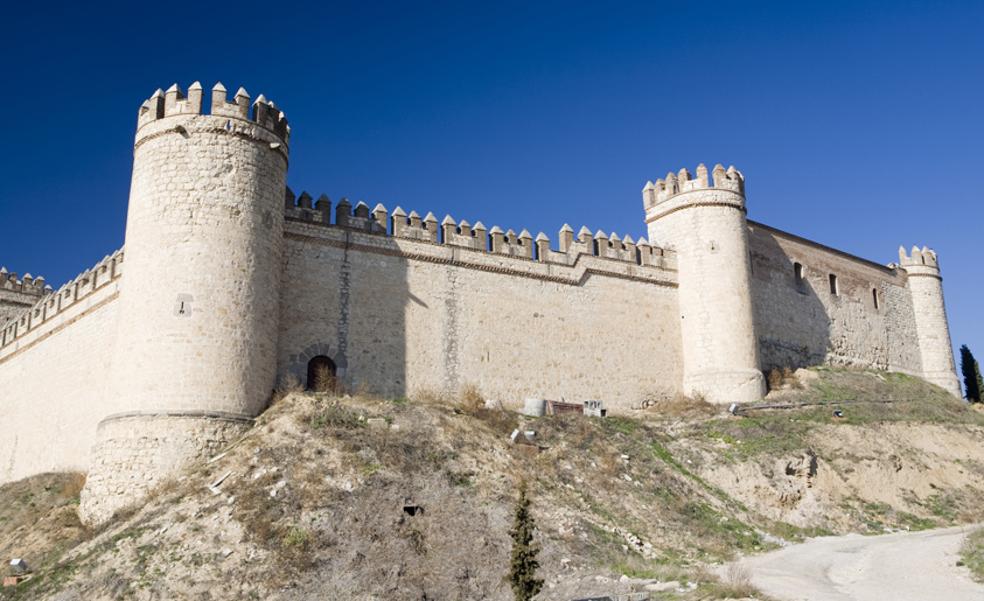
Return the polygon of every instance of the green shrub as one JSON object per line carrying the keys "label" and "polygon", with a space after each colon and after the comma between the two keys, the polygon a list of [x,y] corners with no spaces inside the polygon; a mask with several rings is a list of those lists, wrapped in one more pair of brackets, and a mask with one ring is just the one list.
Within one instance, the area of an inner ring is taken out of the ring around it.
{"label": "green shrub", "polygon": [[534,519],[530,511],[530,502],[527,492],[527,486],[524,481],[520,486],[520,494],[517,504],[513,529],[509,532],[513,542],[509,579],[516,601],[529,601],[543,588],[543,580],[536,577],[536,573],[539,568],[539,563],[537,559],[540,549],[533,539],[536,527]]}

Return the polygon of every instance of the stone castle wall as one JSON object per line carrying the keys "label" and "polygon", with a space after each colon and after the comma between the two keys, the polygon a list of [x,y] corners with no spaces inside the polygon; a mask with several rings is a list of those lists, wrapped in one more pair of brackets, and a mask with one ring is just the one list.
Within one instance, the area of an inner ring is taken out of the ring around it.
{"label": "stone castle wall", "polygon": [[[683,374],[676,254],[647,245],[582,231],[577,237],[565,226],[556,251],[545,238],[503,231],[496,251],[496,233],[482,249],[482,226],[436,225],[438,220],[343,205],[334,213],[307,209],[304,199],[287,210],[276,365],[278,377],[305,380],[307,362],[317,354],[333,358],[345,387],[396,397],[427,393],[454,393],[469,385],[513,407],[529,396],[574,400],[601,398],[615,411],[637,406],[642,399],[681,391]],[[48,470],[88,468],[92,453],[117,456],[127,437],[92,448],[101,419],[133,409],[107,392],[119,383],[111,368],[119,317],[117,297],[123,283],[124,257],[121,250],[20,314],[0,330],[0,380],[9,383],[0,408],[0,419],[10,435],[0,438],[0,480],[5,481]],[[878,265],[755,222],[748,222],[753,307],[762,369],[832,363],[922,374],[922,360],[906,270]],[[189,431],[238,431],[244,424],[236,415],[212,415]],[[160,431],[183,416],[159,416]],[[829,274],[837,275],[838,295],[829,292]],[[794,263],[803,265],[803,282],[795,281]],[[108,424],[102,430],[119,430],[123,426]]]}
{"label": "stone castle wall", "polygon": [[239,437],[252,425],[251,421],[223,415],[210,415],[206,420],[202,414],[179,415],[116,414],[98,423],[92,437],[94,443],[85,468],[88,474],[82,497],[85,516],[93,521],[104,521],[128,501],[143,496],[160,482],[161,475],[173,474],[188,462],[213,456]]}
{"label": "stone castle wall", "polygon": [[485,396],[515,407],[529,396],[576,401],[603,399],[613,409],[627,409],[658,393],[671,394],[679,389],[681,366],[674,257],[644,244],[648,264],[640,264],[634,243],[582,231],[577,241],[568,227],[561,231],[561,250],[552,250],[543,234],[534,249],[532,236],[502,231],[502,241],[484,235],[482,225],[444,223],[445,232],[438,232],[435,218],[414,219],[397,210],[389,228],[380,206],[370,216],[363,204],[361,222],[343,204],[334,225],[303,221],[296,209],[286,227],[286,249],[278,373],[282,379],[290,375],[304,382],[308,360],[319,354],[332,358],[346,387],[397,397],[428,393],[456,393],[466,386],[474,386]]}
{"label": "stone castle wall", "polygon": [[36,303],[39,299],[50,291],[43,277],[34,278],[29,274],[25,274],[22,278],[18,278],[16,273],[10,273],[4,268],[0,266],[0,328],[2,328],[8,320],[21,315],[30,307]]}
{"label": "stone castle wall", "polygon": [[686,169],[645,185],[643,199],[649,233],[643,240],[563,227],[554,245],[547,236],[509,230],[368,205],[284,193],[291,131],[283,112],[261,94],[254,102],[241,87],[230,101],[222,84],[213,87],[208,109],[198,82],[183,93],[177,85],[148,97],[139,110],[126,238],[126,266],[122,249],[53,293],[38,279],[0,272],[0,425],[0,483],[52,469],[88,471],[79,512],[85,522],[102,522],[183,465],[210,455],[242,433],[265,407],[277,381],[305,383],[312,358],[330,358],[343,389],[397,397],[459,394],[469,388],[514,408],[529,397],[576,401],[600,399],[616,413],[684,391],[721,403],[758,400],[764,391],[762,369],[830,363],[917,373],[958,395],[936,254],[926,248],[900,254],[901,265],[884,267],[745,219],[744,177],[734,168],[699,166],[693,178]]}
{"label": "stone castle wall", "polygon": [[[755,312],[761,365],[763,369],[829,364],[897,371],[920,375],[922,367],[915,317],[905,271],[870,262],[755,222],[749,222],[752,275],[752,296]],[[837,295],[831,291],[830,274],[836,277]],[[801,265],[802,278],[797,281],[795,264]]]}
{"label": "stone castle wall", "polygon": [[102,418],[116,410],[105,391],[111,376],[110,364],[115,342],[119,287],[122,281],[123,255],[117,252],[26,310],[0,330],[0,382],[4,382],[0,396],[0,421],[4,434],[0,438],[0,483],[47,471],[87,470],[97,425]]}

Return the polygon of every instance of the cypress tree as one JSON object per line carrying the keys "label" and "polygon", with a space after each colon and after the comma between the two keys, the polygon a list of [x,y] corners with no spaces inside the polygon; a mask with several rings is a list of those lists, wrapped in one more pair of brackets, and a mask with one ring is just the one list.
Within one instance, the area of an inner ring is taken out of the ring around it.
{"label": "cypress tree", "polygon": [[963,377],[965,389],[965,398],[970,402],[981,402],[981,395],[984,390],[984,381],[977,361],[967,346],[963,345],[960,349],[961,363],[961,369]]}
{"label": "cypress tree", "polygon": [[510,532],[513,543],[511,556],[510,581],[516,601],[529,601],[543,588],[543,580],[536,578],[536,573],[539,567],[537,556],[540,550],[539,546],[534,543],[533,538],[535,527],[535,522],[530,510],[531,503],[527,493],[527,485],[525,481],[520,484],[520,494],[516,507],[514,525]]}

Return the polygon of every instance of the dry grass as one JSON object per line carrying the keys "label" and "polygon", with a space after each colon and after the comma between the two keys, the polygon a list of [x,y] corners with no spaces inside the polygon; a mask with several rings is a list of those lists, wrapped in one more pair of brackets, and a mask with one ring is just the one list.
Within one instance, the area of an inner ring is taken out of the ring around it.
{"label": "dry grass", "polygon": [[[835,368],[814,368],[819,377],[801,390],[790,391],[782,400],[790,404],[809,403],[799,408],[755,410],[752,403],[738,420],[730,416],[693,423],[690,436],[703,439],[716,439],[730,445],[724,458],[729,459],[759,455],[776,455],[808,448],[807,437],[818,425],[856,426],[883,423],[908,422],[934,424],[968,424],[984,426],[984,414],[977,412],[942,389],[915,377],[897,373],[887,373]],[[833,410],[842,410],[842,417],[833,418]]]}
{"label": "dry grass", "polygon": [[779,390],[782,386],[783,381],[782,372],[778,368],[774,368],[769,371],[767,378],[767,383],[769,391],[775,390]]}
{"label": "dry grass", "polygon": [[344,429],[355,429],[364,427],[366,423],[364,415],[343,405],[338,399],[317,399],[312,410],[305,415],[305,421],[312,429],[319,430],[328,428],[333,430]]}
{"label": "dry grass", "polygon": [[304,387],[300,380],[293,374],[289,374],[282,379],[279,386],[274,391],[271,400],[271,406],[278,403],[288,396],[292,394],[300,393],[304,391]]}
{"label": "dry grass", "polygon": [[767,375],[767,386],[769,391],[784,390],[794,389],[795,390],[800,390],[804,388],[803,384],[800,382],[793,369],[787,366],[780,369],[775,367],[769,371]]}
{"label": "dry grass", "polygon": [[973,578],[979,582],[984,583],[984,528],[979,529],[967,536],[960,550],[960,563],[969,569]]}
{"label": "dry grass", "polygon": [[463,407],[470,410],[476,410],[484,407],[485,399],[477,386],[471,383],[466,383],[461,389],[459,396],[460,401]]}
{"label": "dry grass", "polygon": [[707,596],[701,597],[711,599],[738,599],[753,598],[762,600],[766,599],[752,583],[750,574],[746,567],[736,564],[730,564],[727,569],[724,578],[714,582],[714,576],[704,575],[713,582],[706,589]]}
{"label": "dry grass", "polygon": [[59,493],[63,498],[74,499],[79,498],[86,481],[86,475],[81,473],[68,473]]}
{"label": "dry grass", "polygon": [[22,557],[35,572],[44,570],[56,562],[67,550],[92,536],[93,532],[81,524],[77,512],[80,492],[85,482],[84,475],[77,473],[51,473],[36,476],[0,486],[0,559],[5,561],[13,557]]}
{"label": "dry grass", "polygon": [[[415,402],[359,395],[340,399],[321,394],[296,394],[266,413],[264,425],[220,459],[188,473],[177,491],[168,482],[127,527],[150,532],[137,544],[110,546],[69,581],[89,598],[116,598],[115,579],[140,577],[139,547],[161,546],[156,566],[166,575],[146,572],[147,591],[158,598],[178,598],[189,580],[205,581],[206,576],[249,584],[256,597],[215,586],[212,598],[266,598],[280,591],[342,599],[345,590],[405,601],[441,589],[450,598],[505,599],[498,588],[508,560],[508,531],[512,517],[511,483],[527,477],[538,494],[534,509],[544,534],[543,573],[568,589],[614,567],[631,577],[687,580],[701,584],[680,599],[762,598],[741,568],[717,578],[695,578],[699,565],[769,548],[762,531],[776,534],[775,525],[708,480],[690,437],[713,444],[713,460],[750,454],[781,457],[821,421],[828,424],[830,409],[764,413],[749,417],[717,416],[723,409],[697,399],[665,397],[640,419],[616,414],[602,420],[572,415],[526,418],[512,411],[485,408],[478,390],[461,390],[457,396],[418,390]],[[809,395],[908,393],[926,385],[855,373],[829,372]],[[229,511],[243,536],[230,559],[221,558],[225,522],[215,517]],[[537,432],[538,447],[508,444],[508,433],[520,423]],[[934,402],[930,406],[902,414],[932,421],[958,415]],[[222,488],[226,495],[212,495],[204,487],[226,470],[235,473]],[[879,421],[883,416],[857,408],[848,419]],[[411,518],[401,512],[407,500],[427,510]],[[194,572],[183,571],[180,562],[201,555]],[[981,424],[984,416],[969,409],[960,419]],[[82,480],[59,484],[56,492],[77,490]],[[385,419],[391,427],[366,427],[367,418]],[[558,567],[559,558],[567,558],[580,574]],[[164,537],[152,536],[164,523],[172,525]],[[741,438],[741,445],[720,444],[725,438]],[[105,532],[93,544],[107,542],[114,532]],[[857,379],[876,388],[852,385]]]}
{"label": "dry grass", "polygon": [[450,404],[452,400],[452,396],[445,391],[440,391],[435,389],[425,388],[418,388],[410,393],[409,397],[413,402],[431,405],[445,405]]}
{"label": "dry grass", "polygon": [[647,403],[646,410],[662,416],[673,417],[689,417],[712,416],[722,412],[721,407],[708,402],[702,396],[690,397],[679,393],[669,397],[655,398]]}

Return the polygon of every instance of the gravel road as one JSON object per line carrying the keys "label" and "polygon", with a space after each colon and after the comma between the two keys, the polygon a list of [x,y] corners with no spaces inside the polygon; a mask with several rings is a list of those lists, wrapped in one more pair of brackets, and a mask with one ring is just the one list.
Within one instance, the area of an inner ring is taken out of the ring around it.
{"label": "gravel road", "polygon": [[744,558],[736,562],[746,569],[754,585],[764,593],[782,601],[984,601],[984,585],[973,583],[966,568],[956,566],[959,549],[963,539],[976,526],[962,526],[952,528],[871,536],[852,535],[818,538],[762,555]]}

